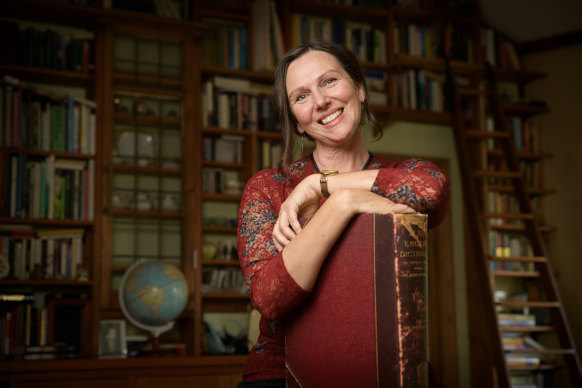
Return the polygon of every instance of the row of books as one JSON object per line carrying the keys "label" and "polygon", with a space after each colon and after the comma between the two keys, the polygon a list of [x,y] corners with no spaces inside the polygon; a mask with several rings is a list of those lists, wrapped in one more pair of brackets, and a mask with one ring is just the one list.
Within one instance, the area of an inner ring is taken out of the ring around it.
{"label": "row of books", "polygon": [[207,126],[215,126],[223,128],[245,129],[255,131],[277,131],[273,102],[271,86],[255,84],[245,79],[239,79],[216,76],[203,84],[202,95],[202,125]]}
{"label": "row of books", "polygon": [[[489,212],[496,213],[519,213],[520,209],[519,204],[515,196],[510,193],[497,191],[489,191],[487,195],[488,201],[487,207]],[[535,196],[531,201],[532,212],[537,219],[542,222],[541,212],[543,203],[540,196]],[[504,218],[490,218],[490,225],[519,224],[524,223],[520,220]]]}
{"label": "row of books", "polygon": [[502,36],[491,28],[484,28],[481,33],[483,45],[485,50],[485,59],[493,66],[498,66],[511,69],[518,70],[522,69],[522,65],[513,43]]}
{"label": "row of books", "polygon": [[217,194],[240,195],[242,192],[242,184],[236,171],[228,170],[221,168],[204,167],[203,170],[203,177],[202,188],[204,193],[213,194]]}
{"label": "row of books", "polygon": [[21,88],[22,83],[15,78],[6,76],[0,87],[0,146],[22,148],[34,150],[51,151],[90,154],[95,154],[96,129],[95,102],[70,95],[64,97],[57,96],[50,97],[52,93],[27,85]]}
{"label": "row of books", "polygon": [[471,36],[470,26],[458,23],[450,22],[445,22],[428,26],[411,23],[400,23],[394,29],[394,40],[395,52],[397,53],[428,58],[440,58],[449,57],[454,60],[469,62],[474,62],[475,56],[475,51],[474,42]]}
{"label": "row of books", "polygon": [[299,44],[315,40],[319,40],[332,41],[348,48],[352,51],[360,61],[364,61],[378,63],[386,63],[387,58],[386,51],[386,39],[385,32],[367,23],[355,22],[303,14],[292,14],[291,23],[291,40],[294,47]]}
{"label": "row of books", "polygon": [[500,326],[525,326],[532,327],[536,325],[536,319],[533,314],[513,313],[498,313],[498,322]]}
{"label": "row of books", "polygon": [[231,267],[225,268],[210,267],[203,270],[203,277],[202,292],[203,294],[214,293],[235,293],[246,294],[247,292],[243,274],[240,268]]}
{"label": "row of books", "polygon": [[221,67],[244,70],[248,69],[247,48],[248,33],[246,26],[226,23],[225,21],[212,19],[206,19],[202,21],[208,26],[201,40],[201,58],[204,65]]}
{"label": "row of books", "polygon": [[[544,137],[545,133],[539,123],[530,119],[525,120],[519,116],[513,116],[509,118],[509,125],[516,150],[521,151],[539,153],[544,152],[544,147],[543,146],[545,142]],[[489,131],[494,131],[495,129],[494,119],[491,115],[487,115],[486,120],[486,129]],[[495,144],[493,139],[489,140],[488,145],[490,149],[495,148]]]}
{"label": "row of books", "polygon": [[205,161],[212,161],[242,164],[244,152],[243,149],[245,139],[243,136],[235,135],[222,135],[219,137],[215,137],[205,136],[203,139],[203,157]]}
{"label": "row of books", "polygon": [[[533,250],[526,236],[508,233],[494,230],[490,230],[489,235],[490,251],[493,256],[504,258],[515,257],[533,257]],[[534,271],[534,263],[530,262],[495,261],[492,261],[490,265],[492,270]]]}
{"label": "row of books", "polygon": [[56,158],[53,154],[41,160],[31,158],[25,154],[18,154],[10,157],[8,170],[10,177],[8,187],[8,213],[9,217],[29,218],[67,219],[72,220],[94,220],[94,160]]}
{"label": "row of books", "polygon": [[1,63],[38,67],[57,70],[64,70],[84,73],[88,74],[94,70],[94,36],[92,32],[83,30],[57,31],[50,29],[41,30],[35,27],[20,26],[17,22],[7,21],[0,21],[0,44],[1,48],[0,59]]}
{"label": "row of books", "polygon": [[2,293],[0,297],[0,360],[8,361],[17,360],[33,360],[66,359],[75,358],[79,349],[74,345],[65,341],[56,341],[55,328],[55,319],[64,319],[65,315],[57,314],[56,305],[50,302],[55,300],[54,295],[49,295],[41,297],[31,294]]}
{"label": "row of books", "polygon": [[412,109],[427,110],[435,112],[444,112],[444,98],[443,94],[444,80],[442,76],[422,69],[409,69],[399,71],[394,73],[395,91],[395,101],[396,105],[402,108]]}
{"label": "row of books", "polygon": [[83,259],[84,242],[84,229],[41,229],[23,228],[17,229],[13,226],[0,225],[0,251],[3,263],[0,279],[25,280],[88,280],[88,269]]}
{"label": "row of books", "polygon": [[263,139],[260,144],[261,149],[259,164],[260,168],[263,169],[277,168],[281,160],[281,156],[282,150],[281,142],[277,140],[273,140]]}
{"label": "row of books", "polygon": [[387,77],[386,72],[367,69],[364,69],[364,75],[368,89],[369,99],[369,103],[373,105],[388,105],[388,97],[386,92],[387,82]]}
{"label": "row of books", "polygon": [[252,5],[253,35],[253,67],[254,71],[273,70],[286,51],[284,44],[282,25],[279,19],[275,0],[255,0]]}

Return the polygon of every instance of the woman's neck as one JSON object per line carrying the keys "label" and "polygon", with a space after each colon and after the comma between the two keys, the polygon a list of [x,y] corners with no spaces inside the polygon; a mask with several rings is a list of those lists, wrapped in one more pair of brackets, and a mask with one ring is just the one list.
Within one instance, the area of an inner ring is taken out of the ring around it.
{"label": "woman's neck", "polygon": [[323,147],[324,146],[317,146],[313,152],[314,159],[320,171],[323,170],[337,170],[341,173],[342,172],[360,171],[365,165],[369,158],[369,152],[361,142],[361,145],[357,147],[352,147],[348,149]]}

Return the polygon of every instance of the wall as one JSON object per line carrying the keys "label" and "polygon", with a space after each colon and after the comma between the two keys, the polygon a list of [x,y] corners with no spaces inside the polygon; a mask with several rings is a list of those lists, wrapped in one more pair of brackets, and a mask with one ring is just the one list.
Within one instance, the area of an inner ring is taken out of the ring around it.
{"label": "wall", "polygon": [[542,71],[548,74],[547,78],[534,82],[526,88],[527,97],[547,100],[551,113],[541,116],[539,121],[547,133],[547,150],[554,155],[545,165],[545,179],[547,186],[556,189],[556,193],[546,198],[544,204],[545,215],[548,223],[558,229],[549,235],[549,255],[556,277],[566,312],[575,339],[579,358],[582,347],[582,297],[580,291],[580,276],[582,276],[582,260],[579,255],[582,250],[582,240],[579,235],[582,228],[582,157],[582,44],[581,44],[528,55],[525,59],[525,65],[528,70]]}

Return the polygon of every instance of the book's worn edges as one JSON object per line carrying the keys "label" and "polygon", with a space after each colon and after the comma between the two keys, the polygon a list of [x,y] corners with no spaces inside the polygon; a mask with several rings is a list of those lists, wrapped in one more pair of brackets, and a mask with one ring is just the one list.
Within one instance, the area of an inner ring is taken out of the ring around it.
{"label": "book's worn edges", "polygon": [[[427,339],[427,282],[427,216],[422,214],[410,215],[399,214],[392,217],[374,216],[375,297],[376,303],[378,387],[419,387],[428,386]],[[394,262],[382,259],[387,257],[381,253],[389,249],[394,250]],[[378,293],[376,284],[382,284],[384,290],[395,290],[396,296],[386,293]],[[399,335],[395,336],[389,331],[380,329],[380,326],[397,329]],[[390,231],[384,236],[378,236],[375,229]]]}

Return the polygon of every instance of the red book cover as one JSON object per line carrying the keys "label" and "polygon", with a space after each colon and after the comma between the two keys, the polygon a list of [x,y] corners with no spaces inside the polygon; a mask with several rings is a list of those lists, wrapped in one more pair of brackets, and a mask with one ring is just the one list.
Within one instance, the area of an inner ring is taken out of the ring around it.
{"label": "red book cover", "polygon": [[308,299],[289,316],[286,322],[286,359],[288,387],[428,387],[428,359],[426,319],[427,271],[426,239],[427,216],[419,214],[365,214],[354,217],[328,256],[320,273],[316,286]]}

